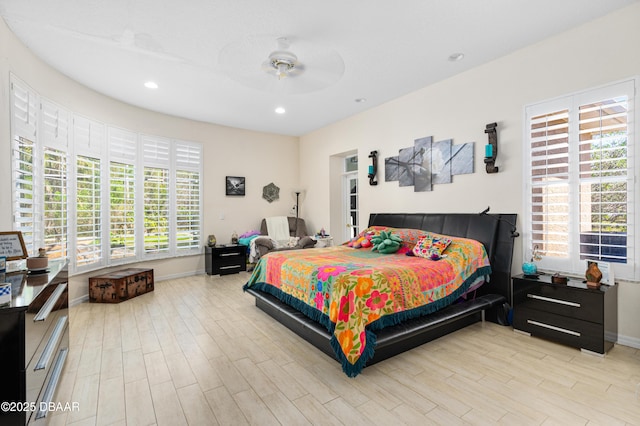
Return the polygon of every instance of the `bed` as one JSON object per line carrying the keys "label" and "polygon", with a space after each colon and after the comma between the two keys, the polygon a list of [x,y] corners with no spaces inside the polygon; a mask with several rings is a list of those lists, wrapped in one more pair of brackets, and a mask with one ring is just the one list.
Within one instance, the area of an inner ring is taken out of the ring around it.
{"label": "bed", "polygon": [[403,214],[377,213],[370,216],[369,227],[376,232],[390,230],[399,235],[411,247],[420,236],[448,236],[452,241],[442,260],[434,261],[407,255],[403,249],[394,254],[380,254],[368,249],[353,249],[345,246],[271,254],[260,260],[244,289],[255,297],[257,306],[321,350],[339,361],[346,375],[354,377],[365,367],[486,318],[506,325],[511,295],[510,275],[515,231],[516,214]]}

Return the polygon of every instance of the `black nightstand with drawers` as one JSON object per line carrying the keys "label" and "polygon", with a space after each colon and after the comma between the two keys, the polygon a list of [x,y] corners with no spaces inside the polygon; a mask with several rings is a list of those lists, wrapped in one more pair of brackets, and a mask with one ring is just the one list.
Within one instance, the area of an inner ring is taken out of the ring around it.
{"label": "black nightstand with drawers", "polygon": [[598,289],[589,288],[582,280],[570,277],[567,284],[552,284],[550,275],[541,275],[537,278],[519,275],[512,278],[513,292],[513,329],[528,333],[533,336],[545,338],[574,347],[604,355],[613,346],[617,339],[617,300],[618,286],[601,285]]}
{"label": "black nightstand with drawers", "polygon": [[209,275],[214,275],[218,274],[223,275],[235,273],[242,271],[246,271],[246,258],[247,246],[243,245],[227,245],[223,246],[213,246],[215,247],[206,246],[205,262],[206,272]]}

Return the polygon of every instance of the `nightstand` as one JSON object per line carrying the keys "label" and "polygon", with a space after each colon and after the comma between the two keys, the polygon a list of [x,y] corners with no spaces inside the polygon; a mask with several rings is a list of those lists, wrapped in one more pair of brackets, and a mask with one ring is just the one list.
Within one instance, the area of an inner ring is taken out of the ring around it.
{"label": "nightstand", "polygon": [[209,275],[214,275],[218,274],[223,275],[235,273],[242,271],[246,271],[246,258],[247,246],[243,245],[218,245],[213,247],[207,246],[205,248],[205,261],[206,273]]}
{"label": "nightstand", "polygon": [[317,248],[329,247],[333,246],[333,237],[329,236],[323,236],[325,237],[317,236],[311,237],[317,241],[317,242],[315,246]]}
{"label": "nightstand", "polygon": [[519,275],[512,278],[513,294],[513,329],[522,331],[534,336],[548,339],[587,351],[604,354],[617,342],[617,301],[618,285],[602,285],[596,289],[589,288],[580,278],[569,278],[568,284],[555,284],[551,282],[551,275],[541,275],[537,277]]}

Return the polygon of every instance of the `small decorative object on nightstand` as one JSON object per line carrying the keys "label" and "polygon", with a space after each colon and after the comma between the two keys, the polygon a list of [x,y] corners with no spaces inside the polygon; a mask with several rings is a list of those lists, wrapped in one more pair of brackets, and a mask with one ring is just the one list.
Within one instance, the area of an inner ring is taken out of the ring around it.
{"label": "small decorative object on nightstand", "polygon": [[208,246],[210,247],[214,247],[216,244],[216,239],[215,235],[212,234],[208,236]]}
{"label": "small decorative object on nightstand", "polygon": [[587,286],[591,288],[598,288],[602,279],[602,273],[598,267],[597,262],[588,262],[588,267],[585,275]]}
{"label": "small decorative object on nightstand", "polygon": [[522,270],[525,276],[530,277],[538,277],[537,265],[533,262],[538,261],[542,258],[541,257],[538,251],[538,246],[537,244],[533,246],[532,255],[530,261],[522,264]]}
{"label": "small decorative object on nightstand", "polygon": [[331,247],[333,244],[333,239],[330,235],[326,235],[324,236],[316,236],[315,239],[317,242],[315,247],[318,248],[327,247]]}

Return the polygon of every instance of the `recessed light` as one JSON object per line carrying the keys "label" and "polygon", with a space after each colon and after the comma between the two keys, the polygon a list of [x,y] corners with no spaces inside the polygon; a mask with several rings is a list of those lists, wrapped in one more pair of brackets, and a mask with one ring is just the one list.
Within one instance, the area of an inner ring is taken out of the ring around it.
{"label": "recessed light", "polygon": [[356,98],[354,101],[357,103],[363,103],[367,101],[367,99],[365,98]]}
{"label": "recessed light", "polygon": [[152,81],[148,81],[144,83],[144,86],[149,89],[156,89],[158,88],[158,84]]}
{"label": "recessed light", "polygon": [[464,57],[465,55],[462,53],[452,53],[448,58],[449,61],[454,62],[461,61]]}
{"label": "recessed light", "polygon": [[284,114],[286,112],[285,108],[281,107],[277,107],[275,110],[276,113],[279,114]]}

